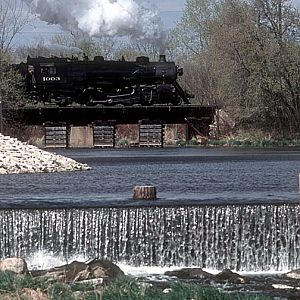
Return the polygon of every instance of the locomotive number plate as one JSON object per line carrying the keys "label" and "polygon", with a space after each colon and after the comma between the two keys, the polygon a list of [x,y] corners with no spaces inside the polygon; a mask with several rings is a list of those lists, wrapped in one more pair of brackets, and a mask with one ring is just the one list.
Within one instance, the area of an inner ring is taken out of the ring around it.
{"label": "locomotive number plate", "polygon": [[46,82],[60,81],[62,79],[59,77],[43,77],[43,81]]}

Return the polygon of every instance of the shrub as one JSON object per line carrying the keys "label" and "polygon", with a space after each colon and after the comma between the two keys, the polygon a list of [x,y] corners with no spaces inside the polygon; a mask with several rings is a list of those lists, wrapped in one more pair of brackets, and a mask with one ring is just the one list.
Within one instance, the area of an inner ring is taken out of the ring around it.
{"label": "shrub", "polygon": [[219,140],[211,139],[212,140],[208,140],[207,144],[210,146],[224,146],[226,143],[227,142],[223,140]]}
{"label": "shrub", "polygon": [[99,292],[95,291],[91,291],[87,293],[86,293],[84,297],[84,300],[101,300],[103,299],[101,294]]}
{"label": "shrub", "polygon": [[179,147],[184,147],[186,145],[186,141],[181,139],[176,141],[176,145]]}
{"label": "shrub", "polygon": [[193,138],[188,142],[189,145],[193,145],[194,147],[194,145],[198,145],[198,143],[197,139]]}
{"label": "shrub", "polygon": [[137,300],[144,299],[144,292],[141,288],[137,280],[129,277],[120,277],[110,284],[104,289],[103,298],[105,300],[105,299],[114,300],[126,299],[131,300]]}
{"label": "shrub", "polygon": [[129,145],[129,141],[126,139],[121,139],[117,141],[117,145],[121,147],[127,147]]}
{"label": "shrub", "polygon": [[91,283],[85,283],[75,282],[71,284],[70,283],[70,287],[72,291],[81,291],[85,292],[86,291],[91,291],[95,289],[95,286]]}
{"label": "shrub", "polygon": [[33,289],[37,289],[39,288],[44,290],[47,289],[47,285],[46,281],[42,278],[33,278],[33,277],[29,275],[24,275],[26,276],[16,276],[15,279],[15,284],[19,289],[28,288]]}
{"label": "shrub", "polygon": [[15,282],[16,274],[10,271],[3,271],[5,272],[0,272],[0,290],[3,291],[14,291],[16,290],[14,280]]}
{"label": "shrub", "polygon": [[54,283],[53,285],[49,287],[49,289],[48,293],[50,298],[48,299],[53,300],[76,300],[75,296],[74,296],[72,291],[70,287],[67,285],[60,283]]}

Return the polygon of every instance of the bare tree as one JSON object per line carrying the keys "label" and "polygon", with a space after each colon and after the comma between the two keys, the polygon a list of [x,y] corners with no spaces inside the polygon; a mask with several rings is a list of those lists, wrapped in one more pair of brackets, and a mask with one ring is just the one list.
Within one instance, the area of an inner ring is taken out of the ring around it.
{"label": "bare tree", "polygon": [[[292,6],[290,0],[230,0],[216,1],[215,9],[207,14],[203,14],[203,10],[211,9],[211,5],[205,6],[206,0],[187,0],[186,10],[182,21],[177,29],[177,35],[183,37],[184,42],[178,45],[180,55],[190,66],[187,83],[194,85],[193,89],[200,102],[216,103],[229,110],[239,123],[262,126],[266,129],[273,129],[284,134],[291,131],[297,132],[300,128],[300,101],[299,97],[300,81],[300,16],[299,11]],[[195,14],[194,7],[201,11]]]}
{"label": "bare tree", "polygon": [[118,47],[118,42],[116,38],[111,36],[105,35],[99,35],[94,37],[90,37],[90,36],[80,31],[74,32],[57,35],[53,37],[52,42],[56,44],[65,46],[70,47],[76,47],[82,50],[87,56],[91,57],[98,56],[102,56],[106,59],[109,59],[113,57],[115,52]]}
{"label": "bare tree", "polygon": [[0,61],[7,55],[9,50],[12,45],[14,39],[18,33],[20,33],[25,26],[30,20],[29,16],[29,12],[26,6],[23,1],[19,0],[0,0]]}
{"label": "bare tree", "polygon": [[178,48],[178,55],[184,58],[196,55],[201,55],[202,51],[206,49],[209,43],[210,37],[211,35],[210,24],[217,16],[220,6],[221,1],[217,0],[187,0],[185,6],[182,18],[173,32],[173,37],[177,40]]}

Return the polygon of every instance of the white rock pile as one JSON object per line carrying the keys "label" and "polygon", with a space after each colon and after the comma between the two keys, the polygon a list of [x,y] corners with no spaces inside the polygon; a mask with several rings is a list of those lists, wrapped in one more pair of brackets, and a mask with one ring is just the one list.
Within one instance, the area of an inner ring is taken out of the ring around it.
{"label": "white rock pile", "polygon": [[14,138],[0,134],[0,174],[36,173],[51,172],[77,171],[82,170],[89,170],[90,168],[88,165],[76,162],[72,159],[42,150],[36,147],[20,141]]}

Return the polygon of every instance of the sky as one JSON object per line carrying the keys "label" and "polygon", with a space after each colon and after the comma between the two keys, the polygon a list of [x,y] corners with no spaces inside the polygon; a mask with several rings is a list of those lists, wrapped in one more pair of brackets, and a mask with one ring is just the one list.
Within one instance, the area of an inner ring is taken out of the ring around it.
{"label": "sky", "polygon": [[[148,0],[149,2],[154,4],[155,5],[162,11],[182,11],[184,7],[185,1],[186,0]],[[300,0],[293,0],[296,6],[300,7]]]}
{"label": "sky", "polygon": [[[41,39],[45,40],[49,40],[52,36],[62,32],[59,26],[51,25],[41,21],[37,20],[32,24],[26,26],[22,33],[17,35],[16,40],[14,43],[17,46],[21,44],[33,44],[37,43]],[[142,0],[151,4],[159,11],[165,30],[173,28],[176,24],[176,23],[180,18],[185,4],[185,0]]]}
{"label": "sky", "polygon": [[184,7],[185,0],[149,0],[149,2],[157,6],[160,11],[182,11]]}
{"label": "sky", "polygon": [[[185,0],[142,0],[150,3],[160,11],[160,15],[164,25],[164,28],[168,30],[176,25],[176,23],[180,18],[185,6]],[[36,42],[41,39],[48,40],[54,35],[61,32],[59,26],[51,26],[44,22],[37,21],[30,25],[26,27],[22,33],[18,35],[15,44],[31,44]],[[296,6],[300,8],[300,0],[293,0]]]}

